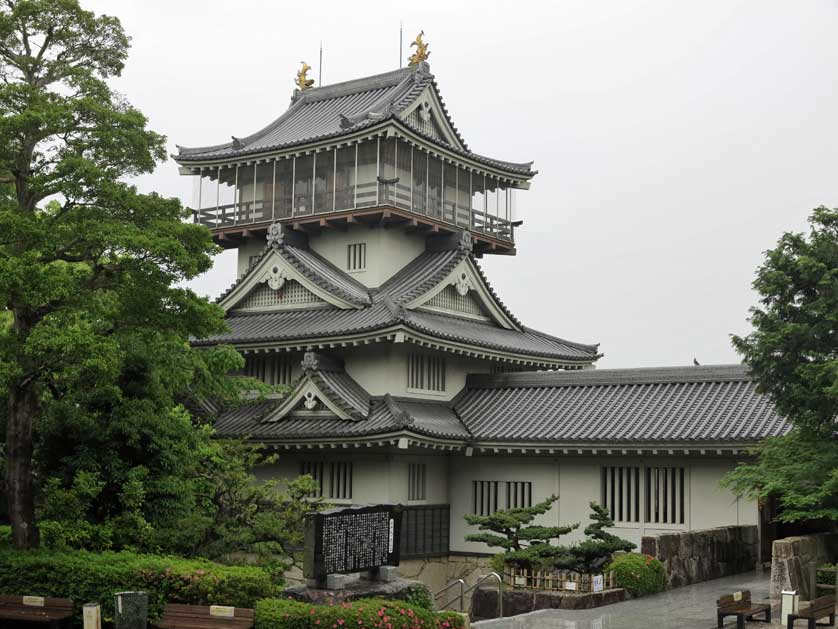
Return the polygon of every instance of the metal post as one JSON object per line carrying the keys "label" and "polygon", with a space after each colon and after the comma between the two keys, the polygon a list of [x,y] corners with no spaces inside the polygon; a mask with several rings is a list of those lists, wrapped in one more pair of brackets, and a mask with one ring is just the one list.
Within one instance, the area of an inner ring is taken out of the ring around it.
{"label": "metal post", "polygon": [[336,179],[337,165],[338,147],[335,147],[333,151],[333,204],[332,211],[334,212],[336,209]]}
{"label": "metal post", "polygon": [[376,206],[380,205],[380,184],[378,180],[380,177],[380,151],[381,147],[380,136],[378,136],[377,139],[376,169]]}
{"label": "metal post", "polygon": [[430,158],[431,156],[429,152],[426,152],[426,166],[425,189],[425,213],[427,216],[430,212],[429,203],[429,170]]}
{"label": "metal post", "polygon": [[440,159],[441,167],[441,182],[440,197],[441,217],[444,222],[445,216],[445,209],[444,205],[445,201],[445,161],[441,155]]}
{"label": "metal post", "polygon": [[415,185],[414,172],[414,158],[415,148],[411,146],[410,157],[410,211],[413,212],[415,208],[414,203],[414,189]]}
{"label": "metal post", "polygon": [[238,204],[240,197],[238,183],[239,163],[236,164],[235,178],[233,207],[234,211],[234,224],[238,224],[238,217],[239,211]]}
{"label": "metal post", "polygon": [[[397,137],[394,140],[394,179],[399,180],[398,146],[399,141]],[[398,189],[398,181],[393,184],[393,198],[391,203],[395,206],[397,205]]]}
{"label": "metal post", "polygon": [[454,224],[457,225],[458,223],[458,216],[459,192],[459,167],[455,162],[455,186],[454,203],[452,207],[453,219]]}
{"label": "metal post", "polygon": [[311,206],[311,214],[313,215],[316,210],[315,202],[316,184],[316,159],[317,155],[316,150],[313,154],[312,180]]}
{"label": "metal post", "polygon": [[355,164],[354,168],[353,191],[353,209],[357,208],[358,171],[358,160],[359,144],[357,141],[355,144]]}
{"label": "metal post", "polygon": [[[198,205],[197,209],[199,214],[202,206],[202,167],[199,167],[199,179],[198,183],[199,183]],[[198,214],[195,214],[196,218],[197,218]],[[199,222],[197,219],[195,222]]]}
{"label": "metal post", "polygon": [[275,157],[273,164],[273,174],[272,197],[272,201],[271,214],[272,220],[275,220],[275,211],[276,189],[276,176],[277,160]]}
{"label": "metal post", "polygon": [[251,219],[255,222],[256,197],[257,178],[258,162],[254,162],[253,167],[254,167],[253,186],[253,200],[251,210]]}
{"label": "metal post", "polygon": [[296,200],[295,196],[296,172],[296,154],[292,158],[292,196],[291,203],[292,201],[291,213],[292,217],[296,215]]}
{"label": "metal post", "polygon": [[223,226],[223,218],[219,218],[219,215],[221,212],[219,208],[220,206],[220,174],[221,168],[220,164],[217,168],[217,179],[216,183],[217,187],[216,192],[216,205],[215,212],[216,220],[219,221],[218,227]]}

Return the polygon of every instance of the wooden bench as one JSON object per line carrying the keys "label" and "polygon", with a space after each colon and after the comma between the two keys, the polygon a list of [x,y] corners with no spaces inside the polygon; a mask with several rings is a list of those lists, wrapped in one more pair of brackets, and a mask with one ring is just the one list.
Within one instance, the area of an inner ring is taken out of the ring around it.
{"label": "wooden bench", "polygon": [[34,596],[20,596],[0,595],[0,619],[4,620],[48,624],[53,629],[58,629],[63,626],[69,626],[73,611],[73,603],[70,599],[38,597]]}
{"label": "wooden bench", "polygon": [[204,629],[223,628],[248,629],[254,627],[255,617],[255,610],[248,608],[240,608],[220,606],[198,606],[178,604],[166,604],[161,618],[154,626],[160,629]]}
{"label": "wooden bench", "polygon": [[717,617],[719,629],[723,628],[724,618],[731,616],[735,616],[737,620],[737,629],[744,629],[744,624],[746,620],[754,620],[755,615],[764,615],[764,622],[771,623],[771,606],[768,604],[753,604],[751,600],[751,595],[750,591],[746,590],[723,596],[717,600]]}
{"label": "wooden bench", "polygon": [[[808,629],[813,629],[817,626],[834,626],[835,622],[835,607],[836,599],[835,595],[828,595],[815,598],[807,608],[795,614],[789,614],[787,622],[787,629],[793,629],[794,623],[798,620],[806,620],[808,624]],[[816,620],[828,616],[830,621],[826,624],[820,623],[816,623]]]}

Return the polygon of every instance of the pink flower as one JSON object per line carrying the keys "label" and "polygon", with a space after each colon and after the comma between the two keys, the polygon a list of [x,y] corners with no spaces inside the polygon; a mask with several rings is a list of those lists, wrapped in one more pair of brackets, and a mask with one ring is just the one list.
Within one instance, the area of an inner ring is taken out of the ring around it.
{"label": "pink flower", "polygon": [[316,613],[314,608],[313,608],[311,609],[310,610],[310,615],[315,615],[315,613]]}
{"label": "pink flower", "polygon": [[338,622],[338,624],[342,626],[343,625],[345,624],[345,620],[343,618],[339,618],[337,622]]}
{"label": "pink flower", "polygon": [[320,619],[316,619],[315,622],[316,625],[320,625],[321,624],[321,620]]}

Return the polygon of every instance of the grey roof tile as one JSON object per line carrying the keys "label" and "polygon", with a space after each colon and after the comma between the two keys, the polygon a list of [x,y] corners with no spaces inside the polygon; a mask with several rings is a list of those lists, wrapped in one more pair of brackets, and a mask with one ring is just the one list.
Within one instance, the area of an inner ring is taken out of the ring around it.
{"label": "grey roof tile", "polygon": [[768,398],[759,394],[746,369],[738,365],[675,368],[599,370],[505,374],[496,376],[469,376],[466,388],[456,401],[455,410],[476,440],[501,441],[644,443],[705,443],[754,442],[787,432],[789,426],[775,411]]}
{"label": "grey roof tile", "polygon": [[278,118],[262,129],[248,136],[217,145],[189,148],[180,146],[176,161],[183,162],[230,158],[286,148],[342,136],[390,120],[397,120],[400,113],[406,110],[427,86],[433,86],[442,105],[443,114],[463,148],[442,142],[399,120],[403,124],[429,142],[439,144],[456,153],[493,167],[527,176],[534,175],[531,163],[519,163],[493,159],[470,151],[452,121],[433,76],[426,63],[394,71],[327,86],[296,92],[289,109]]}

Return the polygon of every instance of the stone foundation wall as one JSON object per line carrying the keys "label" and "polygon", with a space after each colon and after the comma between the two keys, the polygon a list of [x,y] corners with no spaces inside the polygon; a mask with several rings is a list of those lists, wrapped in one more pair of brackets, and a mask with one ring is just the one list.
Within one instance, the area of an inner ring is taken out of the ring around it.
{"label": "stone foundation wall", "polygon": [[673,588],[754,570],[758,561],[759,543],[757,526],[731,526],[685,532],[678,532],[643,537],[641,543],[641,552],[653,556],[663,563],[667,576],[667,588]]}
{"label": "stone foundation wall", "polygon": [[[553,592],[549,591],[505,589],[503,593],[503,616],[507,617],[545,609],[566,609],[570,610],[589,609],[612,604],[626,600],[626,591],[621,588],[592,593]],[[491,585],[481,586],[474,593],[471,617],[474,621],[498,618],[498,592],[496,587]]]}
{"label": "stone foundation wall", "polygon": [[838,556],[838,536],[831,533],[818,533],[804,536],[786,538],[774,541],[772,545],[771,580],[771,596],[778,598],[783,590],[797,590],[806,601],[811,599],[811,581],[809,565],[813,562],[820,563],[833,562]]}
{"label": "stone foundation wall", "polygon": [[[466,589],[476,583],[480,576],[487,574],[492,571],[488,557],[472,555],[451,555],[424,559],[414,559],[404,560],[400,563],[399,572],[403,578],[420,581],[429,587],[432,593],[436,593],[455,579],[462,578],[466,583]],[[441,605],[455,597],[459,592],[459,587],[453,587],[436,601]],[[467,595],[463,603],[466,611],[471,607],[471,595]],[[458,604],[455,603],[448,608],[458,610]]]}

